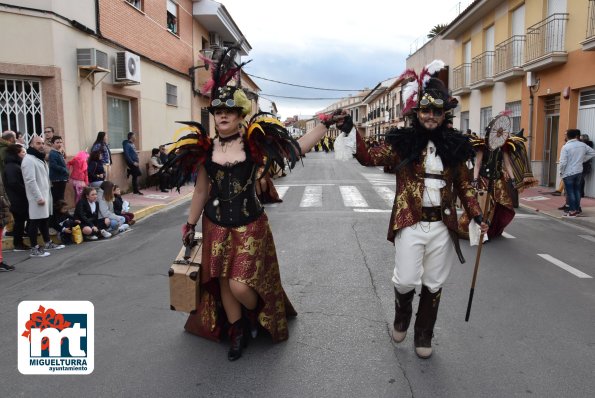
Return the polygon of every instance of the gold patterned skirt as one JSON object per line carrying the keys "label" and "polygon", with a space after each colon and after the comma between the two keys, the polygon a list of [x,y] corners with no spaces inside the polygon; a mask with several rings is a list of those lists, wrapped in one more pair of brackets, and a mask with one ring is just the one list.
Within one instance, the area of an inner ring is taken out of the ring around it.
{"label": "gold patterned skirt", "polygon": [[[492,209],[490,220],[490,225],[487,234],[490,239],[500,236],[503,232],[506,226],[511,222],[515,215],[511,194],[506,180],[503,177],[494,181],[494,191],[490,206]],[[469,239],[469,232],[468,228],[470,219],[465,211],[458,220],[458,232],[460,237],[464,239]],[[482,187],[486,188],[488,183],[487,179],[481,177]],[[482,211],[484,206],[480,200]]]}
{"label": "gold patterned skirt", "polygon": [[259,323],[269,332],[274,342],[284,341],[288,338],[287,316],[297,315],[284,290],[281,283],[279,267],[273,237],[268,222],[267,216],[264,212],[258,219],[245,226],[235,227],[224,227],[215,224],[203,216],[202,228],[203,242],[200,301],[196,314],[190,315],[185,328],[190,332],[219,342],[224,325],[227,321],[221,302],[219,283],[219,278],[228,278],[246,284],[257,292],[259,297],[257,310]]}

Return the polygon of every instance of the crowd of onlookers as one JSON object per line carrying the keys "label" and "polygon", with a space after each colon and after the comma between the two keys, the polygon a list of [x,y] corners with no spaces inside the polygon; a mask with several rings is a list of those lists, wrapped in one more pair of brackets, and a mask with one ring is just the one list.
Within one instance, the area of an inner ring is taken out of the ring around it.
{"label": "crowd of onlookers", "polygon": [[[53,127],[45,127],[43,135],[33,134],[27,145],[23,140],[23,135],[17,132],[4,131],[0,140],[0,238],[5,235],[7,227],[12,227],[13,251],[29,251],[31,257],[45,257],[50,255],[50,251],[62,249],[71,244],[109,238],[128,229],[135,221],[128,202],[122,198],[120,188],[109,180],[112,159],[107,134],[100,131],[89,152],[81,151],[66,162],[62,137],[55,134]],[[123,144],[124,157],[128,166],[128,177],[132,176],[133,193],[141,195],[138,184],[138,178],[141,174],[135,143],[135,133],[129,133]],[[156,174],[167,159],[165,147],[154,149],[149,167],[149,174]],[[64,199],[68,181],[74,190],[74,209]],[[1,239],[0,240],[0,271],[12,271],[14,267],[3,262]],[[167,176],[159,173],[161,190],[167,192]],[[59,239],[55,243],[50,236],[52,228]],[[30,245],[25,244],[25,235],[29,238]]]}

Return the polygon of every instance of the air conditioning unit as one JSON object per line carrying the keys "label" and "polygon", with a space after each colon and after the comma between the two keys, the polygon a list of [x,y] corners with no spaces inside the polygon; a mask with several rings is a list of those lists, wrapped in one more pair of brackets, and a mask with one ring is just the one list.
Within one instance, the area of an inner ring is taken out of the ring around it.
{"label": "air conditioning unit", "polygon": [[94,48],[81,48],[77,50],[77,66],[98,68],[108,69],[108,54],[102,51],[98,50]]}
{"label": "air conditioning unit", "polygon": [[114,77],[115,82],[129,84],[137,84],[141,83],[140,58],[139,56],[133,53],[125,51],[116,53],[116,65]]}
{"label": "air conditioning unit", "polygon": [[213,47],[220,47],[224,44],[223,43],[220,36],[217,32],[209,32],[209,38],[210,46]]}

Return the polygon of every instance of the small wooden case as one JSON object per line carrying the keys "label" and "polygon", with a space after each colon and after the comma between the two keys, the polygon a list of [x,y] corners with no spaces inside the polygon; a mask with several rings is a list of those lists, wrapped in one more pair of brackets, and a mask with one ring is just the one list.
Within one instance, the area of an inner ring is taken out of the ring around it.
{"label": "small wooden case", "polygon": [[170,268],[168,273],[169,277],[170,293],[170,309],[176,311],[191,313],[195,313],[199,301],[200,285],[200,275],[202,244],[202,233],[196,232],[192,243],[189,247],[183,246]]}

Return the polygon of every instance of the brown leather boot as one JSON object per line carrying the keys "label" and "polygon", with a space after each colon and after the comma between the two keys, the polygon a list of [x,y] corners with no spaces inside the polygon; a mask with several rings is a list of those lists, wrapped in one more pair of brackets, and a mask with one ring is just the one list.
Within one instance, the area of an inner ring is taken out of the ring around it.
{"label": "brown leather boot", "polygon": [[247,346],[247,334],[244,333],[245,328],[243,319],[241,318],[230,326],[229,332],[230,344],[230,348],[228,354],[228,361],[234,361],[238,359],[242,356],[242,349]]}
{"label": "brown leather boot", "polygon": [[394,288],[395,294],[395,316],[393,325],[392,338],[396,343],[400,343],[406,338],[407,330],[410,324],[412,313],[412,303],[415,293],[415,289],[412,290],[404,294],[399,293],[396,288]]}
{"label": "brown leather boot", "polygon": [[433,336],[433,331],[436,320],[442,289],[432,294],[426,286],[422,286],[419,305],[414,328],[414,341],[416,354],[423,359],[429,358],[432,354],[431,340]]}

